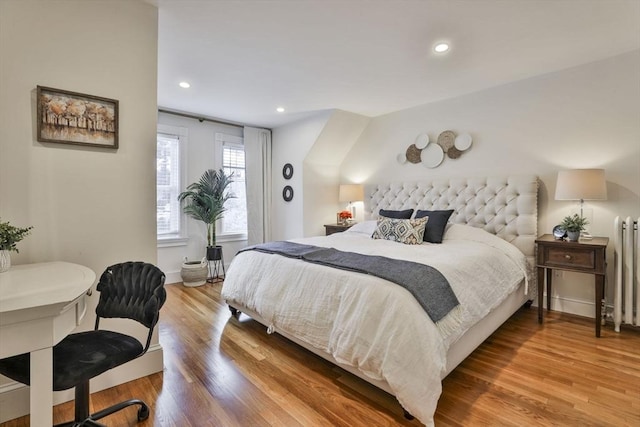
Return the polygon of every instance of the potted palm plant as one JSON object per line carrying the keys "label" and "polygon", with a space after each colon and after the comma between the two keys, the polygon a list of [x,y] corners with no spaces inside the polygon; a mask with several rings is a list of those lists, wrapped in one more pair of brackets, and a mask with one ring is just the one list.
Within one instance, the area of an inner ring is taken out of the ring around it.
{"label": "potted palm plant", "polygon": [[577,214],[571,216],[567,216],[561,221],[560,227],[567,232],[567,237],[569,241],[578,241],[580,236],[580,232],[584,230],[586,225],[588,225],[588,221],[586,218],[582,217]]}
{"label": "potted palm plant", "polygon": [[197,182],[190,184],[185,191],[179,194],[178,200],[185,203],[183,207],[183,212],[192,218],[201,221],[205,224],[207,232],[207,260],[220,260],[222,256],[221,247],[216,244],[216,221],[223,218],[224,213],[226,210],[225,205],[226,201],[236,196],[232,195],[228,188],[233,181],[233,173],[228,176],[222,168],[216,171],[212,169],[206,170]]}

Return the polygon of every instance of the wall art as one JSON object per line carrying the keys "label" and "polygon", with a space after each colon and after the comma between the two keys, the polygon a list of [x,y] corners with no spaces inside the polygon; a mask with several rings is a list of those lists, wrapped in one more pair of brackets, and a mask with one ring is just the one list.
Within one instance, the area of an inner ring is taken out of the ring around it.
{"label": "wall art", "polygon": [[293,167],[290,163],[286,163],[283,168],[282,173],[284,178],[287,180],[291,179],[293,175]]}
{"label": "wall art", "polygon": [[118,145],[118,100],[111,99],[47,87],[37,86],[37,141],[42,142],[70,144],[117,149]]}
{"label": "wall art", "polygon": [[283,193],[282,193],[284,201],[289,202],[293,199],[293,194],[294,196],[293,188],[290,186],[288,185],[283,188]]}
{"label": "wall art", "polygon": [[411,163],[416,164],[420,163],[425,167],[430,168],[434,168],[440,165],[446,156],[451,159],[457,159],[472,146],[472,137],[467,133],[456,135],[452,130],[447,130],[440,133],[435,142],[431,142],[428,135],[424,133],[419,134],[416,138],[415,143],[410,145],[404,153],[400,153],[396,156],[396,160],[401,164]]}

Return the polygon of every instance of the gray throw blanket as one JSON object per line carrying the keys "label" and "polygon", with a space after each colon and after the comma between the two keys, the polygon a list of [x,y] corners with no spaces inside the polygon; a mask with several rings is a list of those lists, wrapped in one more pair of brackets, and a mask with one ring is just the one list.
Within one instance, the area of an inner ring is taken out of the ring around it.
{"label": "gray throw blanket", "polygon": [[438,322],[460,303],[445,277],[436,269],[430,266],[409,261],[393,259],[385,257],[365,255],[357,253],[340,251],[333,248],[327,248],[284,241],[277,241],[251,246],[243,249],[238,252],[252,250],[294,258],[321,265],[372,275],[400,285],[409,291],[415,298],[434,322]]}

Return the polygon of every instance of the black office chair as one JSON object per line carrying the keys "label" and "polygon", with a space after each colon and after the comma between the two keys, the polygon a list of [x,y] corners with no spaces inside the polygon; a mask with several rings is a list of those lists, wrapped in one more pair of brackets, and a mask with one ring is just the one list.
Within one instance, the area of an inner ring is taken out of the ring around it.
{"label": "black office chair", "polygon": [[[149,418],[149,408],[143,401],[136,399],[127,400],[90,415],[89,410],[89,380],[106,371],[141,356],[148,350],[154,328],[159,319],[159,311],[166,299],[166,292],[164,288],[165,274],[152,264],[140,262],[126,262],[108,267],[103,273],[97,286],[100,296],[96,311],[95,330],[71,334],[65,338],[53,348],[53,390],[58,391],[75,387],[75,420],[59,426],[75,426],[79,425],[102,426],[95,421],[131,405],[139,405],[137,416],[139,421]],[[100,318],[123,318],[135,320],[150,329],[144,348],[138,340],[130,336],[107,330],[98,330]],[[27,353],[0,360],[0,373],[18,382],[29,385],[30,354]]]}

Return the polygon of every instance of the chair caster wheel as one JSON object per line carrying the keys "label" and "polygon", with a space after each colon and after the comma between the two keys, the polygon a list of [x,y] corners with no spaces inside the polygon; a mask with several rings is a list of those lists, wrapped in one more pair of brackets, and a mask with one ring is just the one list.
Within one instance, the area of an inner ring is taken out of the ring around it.
{"label": "chair caster wheel", "polygon": [[137,414],[137,419],[138,421],[142,421],[146,420],[149,416],[150,412],[148,406],[144,405],[145,406],[141,406]]}

